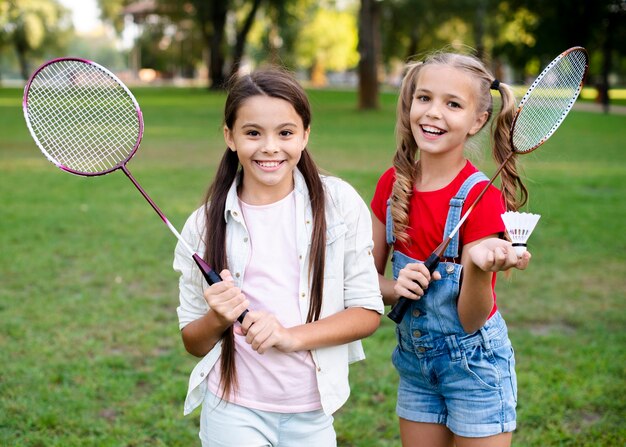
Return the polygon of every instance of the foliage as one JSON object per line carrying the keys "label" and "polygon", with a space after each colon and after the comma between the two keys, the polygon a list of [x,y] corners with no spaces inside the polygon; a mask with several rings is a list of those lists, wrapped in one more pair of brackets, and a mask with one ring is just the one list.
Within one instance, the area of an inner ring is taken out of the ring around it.
{"label": "foliage", "polygon": [[310,22],[302,24],[301,30],[295,49],[298,65],[304,67],[313,67],[318,64],[326,70],[335,71],[344,71],[354,68],[358,61],[357,44],[357,26],[355,16],[348,12],[335,11],[319,7]]}
{"label": "foliage", "polygon": [[[156,69],[165,77],[179,76],[190,77],[208,72],[209,80],[219,88],[230,73],[238,68],[241,61],[256,64],[272,62],[323,76],[325,71],[351,69],[356,65],[355,41],[359,7],[365,1],[351,0],[318,2],[311,0],[157,0],[142,2],[131,0],[97,0],[102,18],[120,33],[131,13],[141,32],[131,60],[136,62],[140,55],[142,67]],[[549,2],[537,0],[377,0],[372,3],[380,10],[380,36],[373,48],[380,49],[379,62],[388,73],[397,75],[401,70],[398,66],[408,58],[441,47],[471,48],[504,76],[505,81],[520,82],[537,74],[538,70],[557,54],[570,46],[583,45],[591,54],[590,82],[608,89],[608,83],[623,83],[626,78],[626,0],[557,0]],[[5,66],[19,64],[23,76],[34,62],[65,49],[71,32],[68,12],[61,8],[58,0],[6,0],[0,3],[0,69],[6,72]]]}
{"label": "foliage", "polygon": [[[184,351],[177,325],[177,278],[171,267],[175,239],[121,172],[89,180],[60,172],[42,157],[27,132],[21,111],[21,89],[0,89],[0,198],[0,411],[0,445],[21,447],[128,446],[197,446],[198,410],[184,419],[182,409],[188,376],[196,360]],[[534,256],[529,270],[498,280],[498,304],[508,323],[516,354],[519,386],[518,429],[513,438],[513,447],[609,447],[624,445],[626,438],[624,384],[625,345],[626,241],[623,233],[626,166],[622,140],[626,115],[589,113],[575,109],[546,145],[520,159],[531,193],[529,210],[543,215],[529,247]],[[188,214],[197,207],[224,149],[220,122],[225,95],[194,89],[134,89],[147,122],[142,146],[128,166],[176,228],[181,228]],[[395,93],[382,93],[380,111],[357,112],[355,91],[309,90],[314,115],[310,149],[320,166],[350,181],[368,203],[380,173],[390,165],[394,147]],[[396,447],[400,445],[394,408],[397,377],[389,358],[396,341],[393,324],[384,317],[381,328],[364,342],[368,359],[351,366],[352,397],[335,417],[340,447]],[[475,159],[488,175],[494,168],[488,160]]]}
{"label": "foliage", "polygon": [[68,44],[69,34],[72,27],[69,18],[69,11],[60,5],[57,0],[11,0],[0,3],[0,56],[4,51],[4,47],[11,45],[15,52],[20,65],[20,72],[23,78],[27,79],[30,73],[29,59],[42,56],[48,51],[64,47]]}

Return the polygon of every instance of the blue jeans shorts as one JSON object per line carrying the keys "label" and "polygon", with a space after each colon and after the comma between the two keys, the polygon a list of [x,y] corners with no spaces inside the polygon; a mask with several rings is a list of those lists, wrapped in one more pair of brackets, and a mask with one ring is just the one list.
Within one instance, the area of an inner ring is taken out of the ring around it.
{"label": "blue jeans shorts", "polygon": [[456,435],[467,437],[484,437],[515,430],[516,424],[517,383],[516,378],[514,352],[507,334],[506,324],[498,312],[477,332],[467,335],[460,334],[444,336],[433,340],[428,348],[416,348],[411,337],[398,331],[398,345],[392,354],[392,360],[400,376],[396,411],[399,417],[411,421],[446,425]]}
{"label": "blue jeans shorts", "polygon": [[202,406],[199,435],[203,447],[336,447],[336,434],[333,426],[334,418],[327,415],[321,410],[298,413],[280,413],[257,410],[222,401],[211,392],[207,392]]}

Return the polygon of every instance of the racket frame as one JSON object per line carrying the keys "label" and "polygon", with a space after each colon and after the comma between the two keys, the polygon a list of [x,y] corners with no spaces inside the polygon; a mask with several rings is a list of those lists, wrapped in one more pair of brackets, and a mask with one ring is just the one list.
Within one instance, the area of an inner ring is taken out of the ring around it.
{"label": "racket frame", "polygon": [[[144,126],[143,114],[135,97],[125,84],[114,74],[110,70],[95,62],[87,59],[74,57],[63,57],[50,60],[41,65],[30,77],[24,89],[23,101],[22,104],[24,116],[30,133],[39,148],[49,161],[59,168],[65,171],[75,175],[90,177],[106,175],[120,168],[129,176],[128,170],[124,169],[124,165],[134,156],[138,149],[143,138]],[[74,61],[93,66],[105,74],[118,84],[125,92],[134,105],[138,121],[138,136],[133,148],[125,158],[110,168],[96,172],[88,172],[75,170],[58,162],[55,158],[51,156],[40,141],[31,125],[31,121],[29,117],[28,97],[33,82],[39,73],[51,65],[58,63]],[[141,190],[145,198],[145,192],[133,179],[133,183]],[[155,206],[150,199],[151,205]]]}
{"label": "racket frame", "polygon": [[[25,87],[22,105],[25,120],[30,133],[36,144],[47,159],[60,169],[71,174],[86,177],[92,177],[106,175],[116,170],[121,169],[170,230],[176,237],[181,244],[188,252],[200,270],[209,285],[222,281],[219,275],[198,255],[170,222],[165,215],[133,176],[126,166],[129,160],[135,155],[142,141],[144,130],[143,115],[137,100],[128,87],[113,73],[101,65],[88,59],[72,57],[63,57],[50,60],[41,65],[30,77]],[[76,170],[64,165],[51,156],[37,136],[31,124],[28,99],[32,84],[42,71],[53,64],[73,61],[92,66],[102,72],[124,90],[134,106],[138,122],[138,135],[133,147],[126,157],[111,167],[98,172],[88,172]],[[237,319],[241,323],[249,310],[245,310]]]}

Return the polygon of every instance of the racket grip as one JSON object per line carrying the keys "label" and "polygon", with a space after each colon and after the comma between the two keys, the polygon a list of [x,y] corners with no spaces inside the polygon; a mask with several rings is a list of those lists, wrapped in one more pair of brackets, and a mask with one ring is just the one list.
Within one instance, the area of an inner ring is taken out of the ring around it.
{"label": "racket grip", "polygon": [[[400,297],[389,313],[386,315],[397,324],[401,322],[404,316],[410,305],[411,300],[407,298]],[[432,274],[439,264],[440,260],[439,254],[433,252],[427,259],[424,264],[428,269],[431,274]]]}
{"label": "racket grip", "polygon": [[[218,282],[222,282],[222,278],[196,253],[194,253],[192,257],[198,266],[208,284],[211,285]],[[248,312],[247,308],[237,319],[241,324],[245,317]]]}

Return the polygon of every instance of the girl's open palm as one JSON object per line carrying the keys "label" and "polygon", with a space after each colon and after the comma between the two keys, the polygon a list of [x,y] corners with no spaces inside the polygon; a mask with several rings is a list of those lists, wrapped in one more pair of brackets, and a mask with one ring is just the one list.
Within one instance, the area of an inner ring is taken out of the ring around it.
{"label": "girl's open palm", "polygon": [[490,237],[469,248],[469,253],[471,261],[482,270],[487,271],[496,272],[516,268],[520,270],[526,269],[531,258],[530,252],[524,252],[522,256],[518,257],[511,243],[505,240],[493,237]]}

